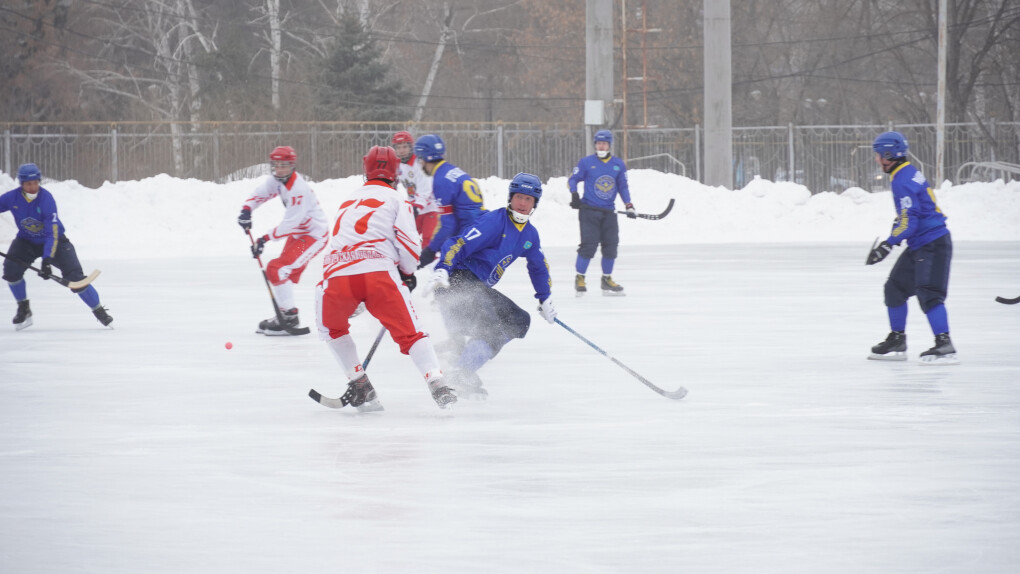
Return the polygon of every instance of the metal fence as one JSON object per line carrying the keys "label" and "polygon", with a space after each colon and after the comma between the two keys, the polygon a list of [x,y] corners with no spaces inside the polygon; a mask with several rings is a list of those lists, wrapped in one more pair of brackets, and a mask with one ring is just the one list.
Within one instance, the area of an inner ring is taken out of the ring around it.
{"label": "metal fence", "polygon": [[[313,181],[360,174],[362,155],[373,145],[388,144],[394,131],[407,130],[413,134],[438,133],[449,147],[447,159],[478,178],[493,176],[507,178],[522,170],[545,178],[568,175],[579,158],[587,152],[591,128],[575,125],[506,123],[437,123],[433,124],[208,122],[204,123],[122,123],[5,124],[0,150],[3,171],[11,175],[20,163],[37,162],[47,178],[76,181],[91,188],[108,181],[135,180],[160,174],[211,181],[228,181],[264,173],[269,150],[278,145],[292,145],[299,153],[299,169]],[[737,127],[733,129],[734,187],[741,188],[757,176],[774,181],[796,181],[815,191],[839,191],[854,186],[873,191],[887,185],[876,165],[869,145],[876,134],[893,128],[907,135],[915,161],[934,179],[935,125],[887,125]],[[616,153],[628,161],[629,168],[648,168],[701,180],[703,132],[699,127],[616,130]],[[955,178],[962,167],[973,162],[1020,163],[1020,123],[947,124],[944,178]],[[971,170],[976,175],[993,172]]]}

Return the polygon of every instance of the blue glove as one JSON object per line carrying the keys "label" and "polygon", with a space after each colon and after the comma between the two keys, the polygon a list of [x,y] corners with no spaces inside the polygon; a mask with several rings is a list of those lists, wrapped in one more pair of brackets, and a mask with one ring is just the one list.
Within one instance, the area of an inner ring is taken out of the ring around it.
{"label": "blue glove", "polygon": [[265,244],[269,241],[269,235],[265,235],[258,238],[255,243],[251,248],[253,254],[253,258],[258,258],[263,252]]}
{"label": "blue glove", "polygon": [[51,278],[53,274],[52,271],[52,260],[48,257],[44,257],[42,260],[41,267],[37,274],[43,279],[47,280]]}
{"label": "blue glove", "polygon": [[252,218],[250,209],[247,207],[243,207],[238,218],[238,224],[246,231],[250,230],[252,226]]}

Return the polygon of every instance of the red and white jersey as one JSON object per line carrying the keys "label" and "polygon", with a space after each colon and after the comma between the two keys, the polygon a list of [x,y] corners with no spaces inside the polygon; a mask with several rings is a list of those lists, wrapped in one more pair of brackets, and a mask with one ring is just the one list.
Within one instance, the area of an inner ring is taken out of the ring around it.
{"label": "red and white jersey", "polygon": [[408,199],[417,210],[419,214],[423,214],[438,211],[439,207],[432,193],[432,178],[424,173],[423,168],[416,162],[416,156],[412,155],[407,163],[401,162],[398,167],[397,178],[398,182],[406,191]]}
{"label": "red and white jersey", "polygon": [[285,213],[281,222],[267,234],[274,240],[284,239],[291,236],[311,236],[317,239],[326,237],[329,230],[329,222],[318,202],[315,194],[303,177],[295,171],[286,183],[281,183],[271,175],[264,178],[256,188],[251,197],[244,202],[244,207],[254,210],[273,198],[279,197],[285,208]]}
{"label": "red and white jersey", "polygon": [[379,271],[392,271],[395,267],[407,274],[413,274],[417,269],[421,247],[412,209],[401,192],[378,180],[371,180],[345,198],[339,207],[329,243],[329,251],[323,260],[323,278]]}

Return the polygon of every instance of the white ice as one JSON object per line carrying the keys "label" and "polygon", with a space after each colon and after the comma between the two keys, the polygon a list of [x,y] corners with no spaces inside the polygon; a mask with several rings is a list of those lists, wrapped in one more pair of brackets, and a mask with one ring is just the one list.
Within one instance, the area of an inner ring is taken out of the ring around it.
{"label": "white ice", "polygon": [[[12,297],[0,298],[0,464],[0,573],[445,572],[1009,573],[1020,569],[1020,307],[995,303],[994,296],[1020,296],[1020,183],[946,186],[937,191],[956,243],[947,309],[961,365],[925,367],[916,358],[933,340],[924,316],[912,300],[907,330],[911,359],[901,363],[867,361],[868,349],[888,333],[881,288],[893,261],[866,268],[863,261],[874,237],[888,232],[894,209],[888,193],[807,194],[801,187],[759,181],[739,191],[706,188],[674,176],[636,171],[631,183],[639,211],[656,212],[673,196],[678,205],[665,221],[622,221],[622,249],[614,276],[628,291],[623,299],[571,293],[576,225],[562,179],[552,180],[534,219],[547,243],[560,319],[657,386],[690,390],[680,402],[664,399],[560,326],[546,324],[535,311],[528,338],[514,341],[480,373],[491,393],[487,402],[460,402],[449,412],[436,408],[412,364],[386,337],[368,368],[386,410],[372,415],[326,409],[306,397],[309,387],[339,397],[346,383],[327,348],[314,337],[269,338],[254,334],[256,323],[272,314],[264,282],[234,219],[252,181],[223,185],[161,177],[88,189],[71,182],[48,182],[86,270],[102,268],[96,287],[114,319],[113,330],[101,328],[76,295],[27,275],[35,325],[17,333],[6,321],[15,311]],[[498,285],[527,310],[536,306],[521,262]],[[328,214],[358,177],[315,185]],[[364,355],[380,327],[367,313],[354,319],[353,332]],[[299,287],[303,323],[312,324],[313,263]],[[415,292],[419,313],[438,340],[443,328],[429,300]],[[484,179],[490,209],[505,201],[506,181]],[[255,231],[262,232],[280,216],[273,205],[255,212]],[[0,245],[13,236],[9,215],[0,215]],[[589,284],[598,277],[598,258],[589,270]]]}

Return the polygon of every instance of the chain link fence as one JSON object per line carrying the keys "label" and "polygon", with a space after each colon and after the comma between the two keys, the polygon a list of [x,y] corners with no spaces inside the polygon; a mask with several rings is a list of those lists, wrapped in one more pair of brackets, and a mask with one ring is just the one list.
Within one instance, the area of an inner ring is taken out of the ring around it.
{"label": "chain link fence", "polygon": [[[87,187],[98,187],[105,181],[137,180],[160,174],[210,181],[227,181],[265,174],[268,154],[276,145],[290,145],[298,151],[299,170],[314,181],[362,174],[361,158],[372,145],[388,145],[393,132],[406,130],[415,135],[438,133],[448,145],[447,159],[477,178],[492,176],[507,178],[523,170],[544,179],[568,175],[580,157],[588,153],[591,128],[577,125],[509,123],[326,123],[322,122],[262,123],[257,122],[151,123],[119,122],[51,124],[5,123],[0,149],[3,172],[11,175],[21,163],[36,162],[48,179],[76,180]],[[869,144],[878,133],[895,128],[909,139],[913,161],[934,179],[935,124],[887,125],[735,127],[733,131],[734,187],[739,189],[757,177],[775,181],[795,181],[817,192],[859,187],[872,192],[888,185],[876,165]],[[616,129],[615,153],[627,160],[629,168],[648,168],[701,180],[703,130],[695,128]],[[1020,164],[1020,122],[947,124],[944,179],[953,179],[964,166],[975,164]],[[1010,172],[970,171],[974,174],[1001,173],[1010,178]]]}

